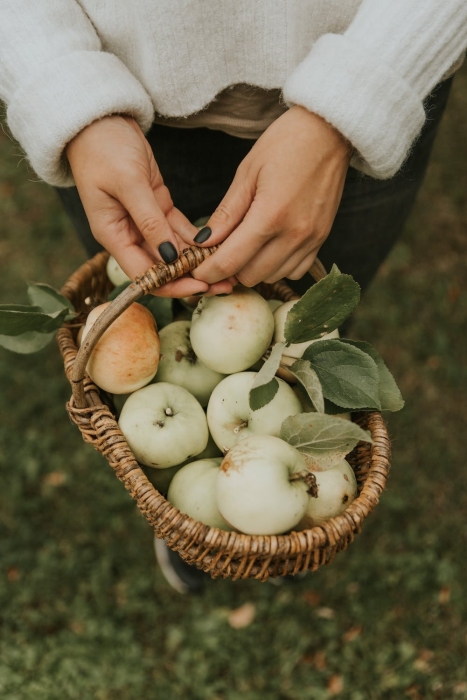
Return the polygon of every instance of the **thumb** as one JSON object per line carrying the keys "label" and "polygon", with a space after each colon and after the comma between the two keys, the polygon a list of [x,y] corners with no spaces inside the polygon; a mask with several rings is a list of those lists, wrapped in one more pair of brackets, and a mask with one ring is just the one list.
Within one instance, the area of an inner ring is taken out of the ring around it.
{"label": "thumb", "polygon": [[198,233],[193,240],[196,245],[200,245],[205,244],[209,246],[218,244],[225,240],[242,221],[249,209],[254,198],[255,189],[251,184],[247,182],[243,172],[239,175],[239,169],[236,174],[232,183],[224,197],[205,225]]}

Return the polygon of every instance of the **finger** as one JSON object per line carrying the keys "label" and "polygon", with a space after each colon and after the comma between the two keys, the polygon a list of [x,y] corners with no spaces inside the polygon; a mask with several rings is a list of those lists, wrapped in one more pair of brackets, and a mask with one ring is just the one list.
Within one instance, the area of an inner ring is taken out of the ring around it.
{"label": "finger", "polygon": [[120,202],[130,215],[135,225],[148,245],[151,254],[158,260],[168,263],[174,262],[177,258],[179,253],[178,245],[175,234],[157,202],[153,191],[149,183],[143,179],[129,186],[121,193]]}
{"label": "finger", "polygon": [[204,244],[209,246],[216,245],[225,240],[234,229],[238,226],[245,216],[249,209],[254,198],[255,190],[254,183],[249,181],[240,166],[226,194],[203,228],[194,236],[193,242],[200,246]]}
{"label": "finger", "polygon": [[[238,277],[237,273],[244,268],[267,243],[274,234],[272,230],[267,227],[261,208],[253,203],[242,222],[228,238],[224,240],[219,249],[199,266],[193,273],[194,277],[210,284],[230,277],[234,275]],[[238,278],[241,283],[250,286],[249,282],[242,278]]]}
{"label": "finger", "polygon": [[[193,240],[199,229],[191,223],[187,217],[178,209],[176,207],[172,207],[166,215],[167,220],[172,229],[181,240],[183,244],[193,245]],[[181,246],[185,248],[185,245]]]}
{"label": "finger", "polygon": [[314,251],[314,252],[304,256],[301,254],[294,256],[280,267],[278,269],[275,273],[267,277],[264,281],[271,284],[281,279],[287,278],[292,280],[296,280],[300,279],[308,272],[312,265],[318,251]]}
{"label": "finger", "polygon": [[209,288],[207,284],[201,283],[189,276],[184,276],[176,280],[169,282],[152,292],[153,295],[157,296],[173,298],[181,298],[196,295],[201,295],[206,293]]}

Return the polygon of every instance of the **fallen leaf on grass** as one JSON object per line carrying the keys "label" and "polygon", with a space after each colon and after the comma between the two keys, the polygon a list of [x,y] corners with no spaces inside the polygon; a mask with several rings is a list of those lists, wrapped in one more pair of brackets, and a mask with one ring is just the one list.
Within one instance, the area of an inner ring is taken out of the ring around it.
{"label": "fallen leaf on grass", "polygon": [[344,686],[343,677],[338,675],[332,675],[328,682],[327,688],[331,695],[337,695],[343,692]]}
{"label": "fallen leaf on grass", "polygon": [[62,486],[66,481],[66,474],[60,471],[56,471],[45,474],[42,480],[44,484],[49,486],[56,487]]}
{"label": "fallen leaf on grass", "polygon": [[335,616],[335,611],[332,609],[328,607],[321,607],[316,609],[316,615],[319,617],[323,619],[333,619]]}
{"label": "fallen leaf on grass", "polygon": [[354,626],[350,628],[342,636],[342,641],[345,643],[351,642],[355,639],[361,634],[362,630],[362,625],[357,625],[359,626]]}
{"label": "fallen leaf on grass", "polygon": [[316,591],[312,590],[308,590],[303,593],[303,599],[309,604],[314,607],[318,605],[320,603],[321,597]]}
{"label": "fallen leaf on grass", "polygon": [[230,626],[234,629],[241,629],[246,627],[250,625],[253,621],[255,617],[256,612],[255,605],[251,603],[245,603],[245,604],[236,609],[231,611],[228,616],[228,622]]}
{"label": "fallen leaf on grass", "polygon": [[439,590],[438,599],[439,603],[443,605],[449,603],[450,599],[451,590],[449,586],[444,586]]}

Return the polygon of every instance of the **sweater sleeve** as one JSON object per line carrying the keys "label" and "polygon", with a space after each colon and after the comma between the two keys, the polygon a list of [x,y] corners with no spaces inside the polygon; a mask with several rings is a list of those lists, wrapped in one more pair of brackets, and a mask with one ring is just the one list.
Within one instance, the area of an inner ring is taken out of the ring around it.
{"label": "sweater sleeve", "polygon": [[399,170],[426,120],[422,102],[467,47],[467,3],[463,0],[382,0],[363,0],[355,18],[343,35],[327,34],[318,39],[309,54],[290,76],[284,87],[284,99],[290,104],[298,104],[321,116],[343,134],[357,150],[351,165],[372,176],[381,179],[389,178]]}
{"label": "sweater sleeve", "polygon": [[68,186],[74,183],[64,153],[67,143],[86,126],[95,120],[114,113],[132,115],[144,131],[150,127],[154,113],[151,99],[141,84],[115,55],[103,51],[100,40],[87,16],[75,0],[7,0],[1,3],[0,42],[0,98],[7,104],[7,123],[15,138],[19,141],[36,173],[45,181],[56,186]]}

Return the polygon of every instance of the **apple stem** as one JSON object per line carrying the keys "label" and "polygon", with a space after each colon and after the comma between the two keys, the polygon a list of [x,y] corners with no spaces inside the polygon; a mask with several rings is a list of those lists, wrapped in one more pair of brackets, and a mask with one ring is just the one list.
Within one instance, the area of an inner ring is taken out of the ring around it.
{"label": "apple stem", "polygon": [[236,426],[233,431],[236,435],[237,434],[244,428],[248,426],[248,421],[243,421],[243,422]]}
{"label": "apple stem", "polygon": [[169,407],[168,407],[164,410],[166,416],[172,416],[174,415],[173,410]]}
{"label": "apple stem", "polygon": [[308,488],[307,493],[314,498],[318,498],[318,488],[315,475],[311,472],[307,470],[303,470],[303,471],[290,475],[289,481],[292,482],[298,480],[303,480]]}

